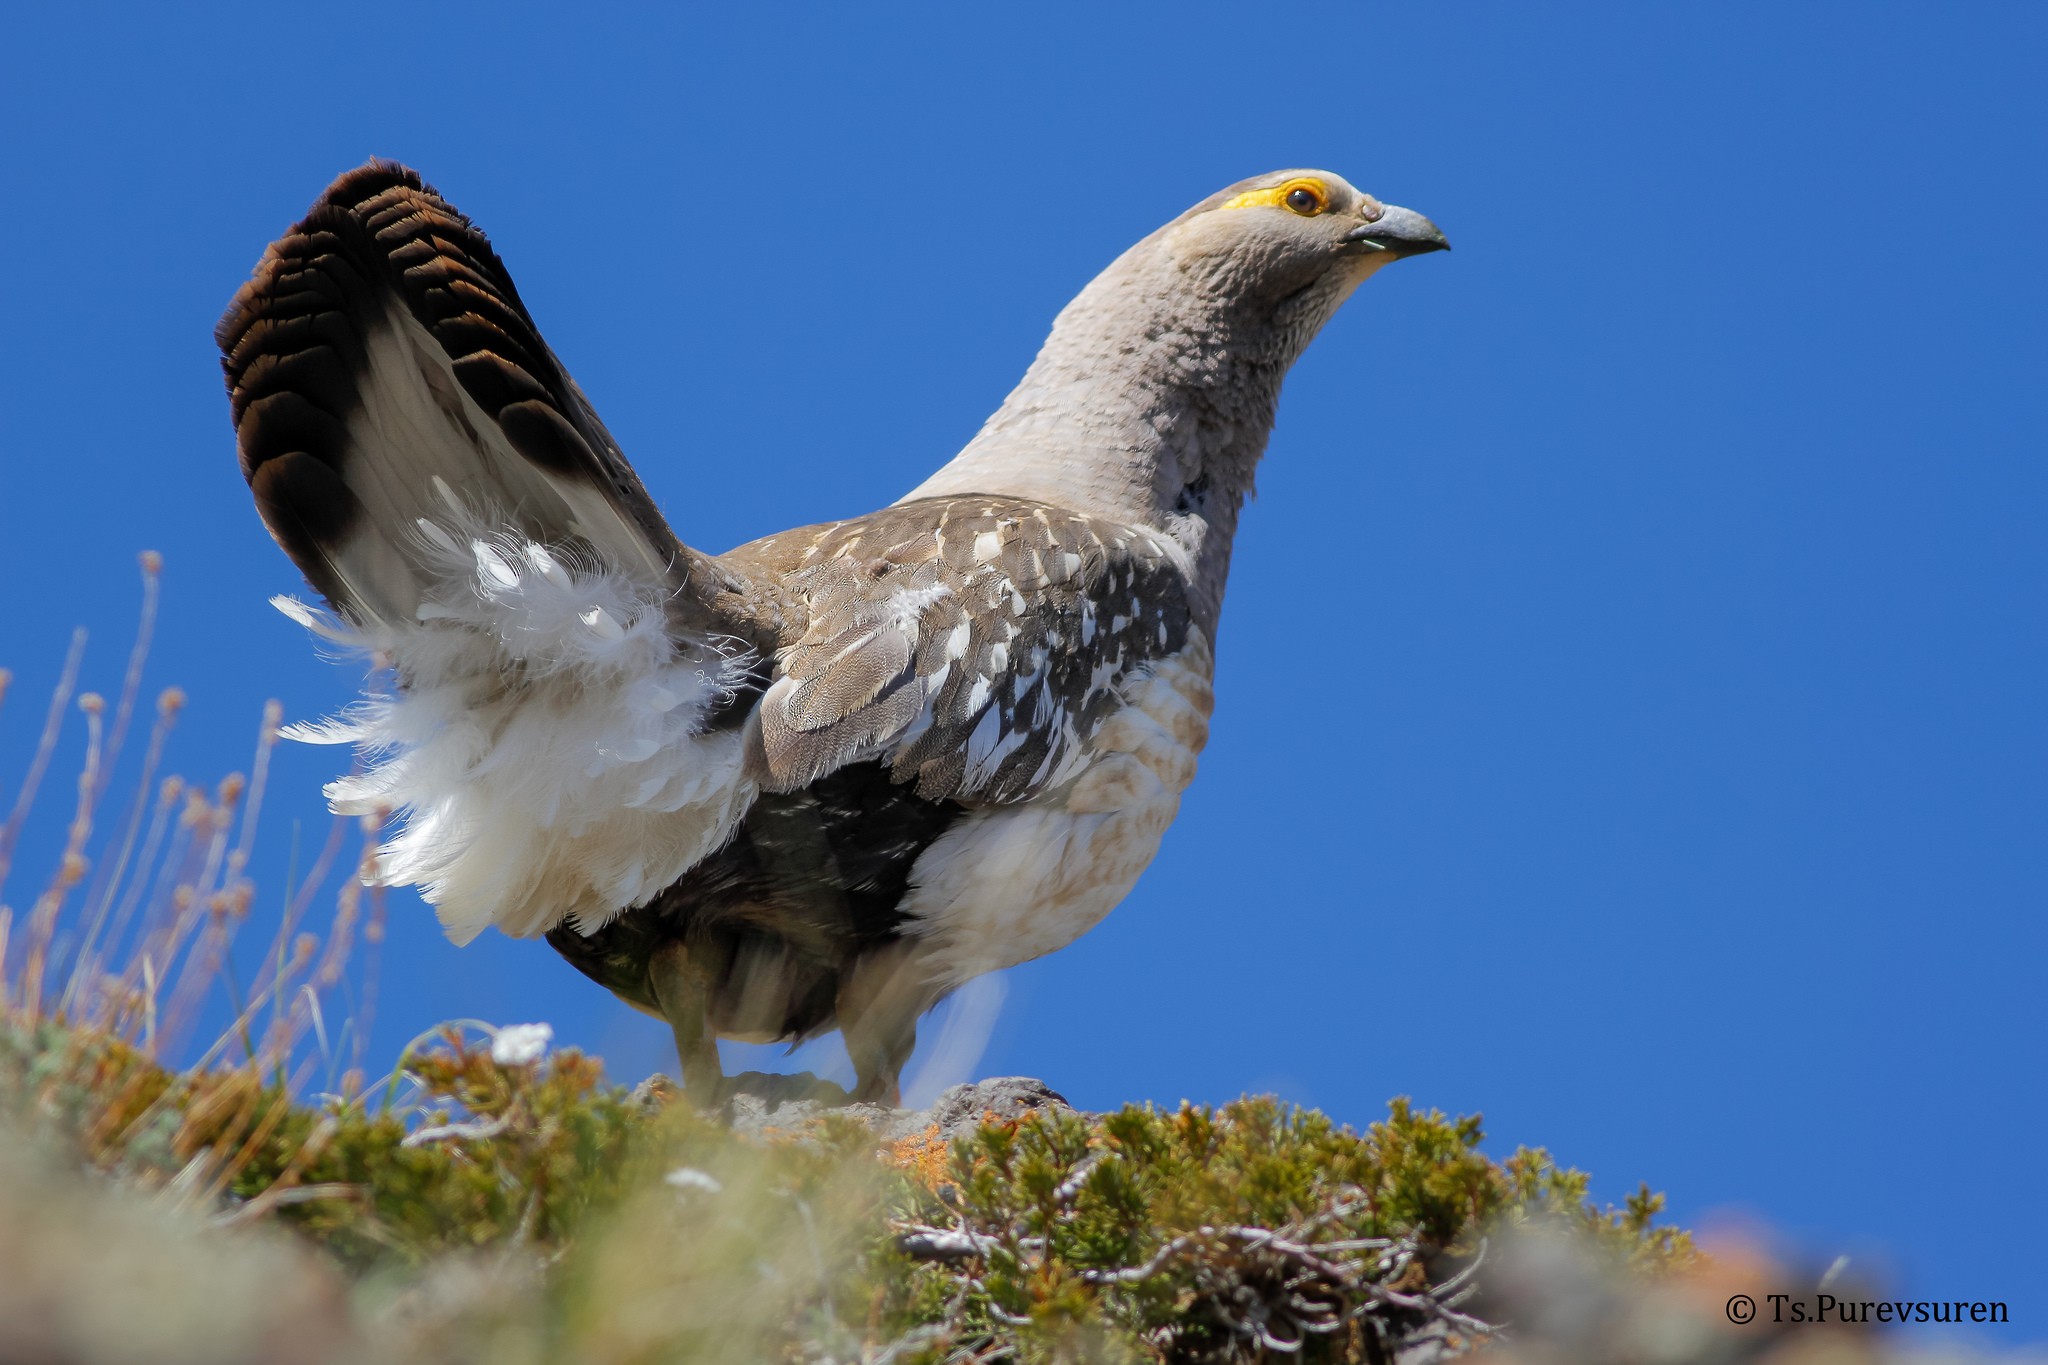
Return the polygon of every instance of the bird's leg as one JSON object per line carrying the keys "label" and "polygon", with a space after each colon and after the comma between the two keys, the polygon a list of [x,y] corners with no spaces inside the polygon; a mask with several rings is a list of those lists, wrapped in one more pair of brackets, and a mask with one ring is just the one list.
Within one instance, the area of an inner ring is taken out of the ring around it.
{"label": "bird's leg", "polygon": [[724,1078],[710,1018],[716,983],[707,967],[693,959],[685,943],[675,940],[660,947],[649,960],[649,979],[656,1001],[673,1029],[686,1097],[699,1108],[709,1108],[719,1100]]}
{"label": "bird's leg", "polygon": [[930,999],[913,945],[900,942],[864,958],[850,971],[838,994],[837,1009],[842,1035],[857,1075],[852,1100],[901,1107],[901,1072],[915,1049],[917,1020]]}

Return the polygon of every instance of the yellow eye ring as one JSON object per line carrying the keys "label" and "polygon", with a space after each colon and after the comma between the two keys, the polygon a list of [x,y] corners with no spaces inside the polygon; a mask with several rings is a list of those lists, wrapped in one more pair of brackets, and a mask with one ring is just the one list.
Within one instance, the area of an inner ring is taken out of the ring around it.
{"label": "yellow eye ring", "polygon": [[1287,181],[1277,186],[1243,192],[1224,202],[1220,207],[1226,209],[1240,209],[1254,207],[1284,207],[1301,216],[1312,217],[1328,210],[1330,194],[1327,185],[1319,179],[1303,177]]}
{"label": "yellow eye ring", "polygon": [[1327,207],[1327,192],[1319,182],[1304,179],[1291,182],[1281,187],[1278,196],[1282,204],[1290,210],[1302,216],[1314,216],[1325,211]]}

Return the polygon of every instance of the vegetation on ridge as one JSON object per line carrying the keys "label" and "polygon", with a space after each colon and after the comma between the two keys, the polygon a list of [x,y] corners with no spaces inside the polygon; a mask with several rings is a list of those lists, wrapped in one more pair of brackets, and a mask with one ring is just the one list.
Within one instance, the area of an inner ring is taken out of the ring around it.
{"label": "vegetation on ridge", "polygon": [[[0,1035],[0,1091],[32,1126],[131,1189],[188,1202],[218,1228],[288,1227],[364,1302],[407,1300],[404,1337],[379,1341],[382,1359],[517,1357],[599,1359],[1239,1359],[1302,1346],[1305,1359],[1367,1359],[1367,1342],[1436,1321],[1472,1335],[1485,1331],[1456,1293],[1490,1229],[1535,1218],[1572,1220],[1625,1260],[1659,1270],[1692,1258],[1686,1236],[1654,1222],[1661,1200],[1644,1190],[1619,1212],[1590,1205],[1583,1176],[1526,1149],[1497,1164],[1478,1152],[1479,1123],[1393,1103],[1388,1118],[1359,1134],[1266,1098],[1169,1112],[1135,1106],[1098,1118],[1055,1110],[982,1122],[948,1143],[936,1128],[888,1143],[855,1117],[827,1114],[753,1140],[687,1108],[606,1085],[597,1064],[569,1049],[537,1061],[496,1061],[490,1040],[450,1028],[405,1059],[409,1103],[390,1106],[378,1092],[305,1104],[245,1066],[174,1073],[106,1034],[13,1022]],[[495,1267],[419,1317],[421,1286],[447,1278],[435,1268],[483,1256]]]}

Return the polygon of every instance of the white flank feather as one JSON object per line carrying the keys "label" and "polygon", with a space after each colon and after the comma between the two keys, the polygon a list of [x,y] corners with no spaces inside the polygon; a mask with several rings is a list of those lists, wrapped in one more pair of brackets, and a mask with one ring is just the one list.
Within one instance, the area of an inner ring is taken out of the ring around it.
{"label": "white flank feather", "polygon": [[589,933],[625,909],[643,904],[724,842],[756,793],[743,775],[740,735],[703,733],[710,709],[744,680],[753,659],[727,641],[673,639],[667,631],[661,587],[579,561],[575,553],[494,531],[450,498],[453,529],[422,520],[412,549],[435,583],[412,625],[358,630],[287,598],[277,607],[323,639],[391,663],[397,689],[367,697],[338,718],[281,732],[302,742],[358,744],[366,767],[325,789],[339,814],[395,814],[402,824],[377,855],[376,878],[385,885],[419,885],[453,941],[465,944],[490,924],[513,936],[537,936],[567,921]]}

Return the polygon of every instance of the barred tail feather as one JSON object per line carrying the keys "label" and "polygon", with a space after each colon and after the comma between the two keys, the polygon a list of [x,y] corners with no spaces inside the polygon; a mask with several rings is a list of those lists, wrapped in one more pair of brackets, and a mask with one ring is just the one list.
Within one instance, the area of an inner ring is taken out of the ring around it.
{"label": "barred tail feather", "polygon": [[681,588],[709,563],[676,539],[625,458],[535,327],[502,263],[479,230],[406,167],[375,160],[335,180],[301,222],[269,248],[217,327],[242,468],[266,525],[310,581],[342,615],[359,624],[411,622],[425,578],[415,556],[417,519],[439,514],[438,486],[480,492],[508,517],[508,527],[537,543],[580,542],[605,562]]}
{"label": "barred tail feather", "polygon": [[337,811],[396,815],[401,824],[376,864],[381,881],[420,886],[458,942],[493,924],[515,935],[539,934],[567,921],[589,930],[657,893],[727,837],[754,792],[743,774],[738,727],[714,731],[711,721],[748,677],[752,656],[727,638],[717,594],[734,586],[717,564],[678,541],[616,445],[540,335],[486,237],[409,169],[376,160],[335,180],[300,223],[270,247],[217,328],[243,471],[266,526],[336,613],[327,619],[294,602],[284,609],[331,644],[371,653],[390,665],[392,686],[332,721],[292,731],[301,740],[360,745],[368,766],[327,789]]}

